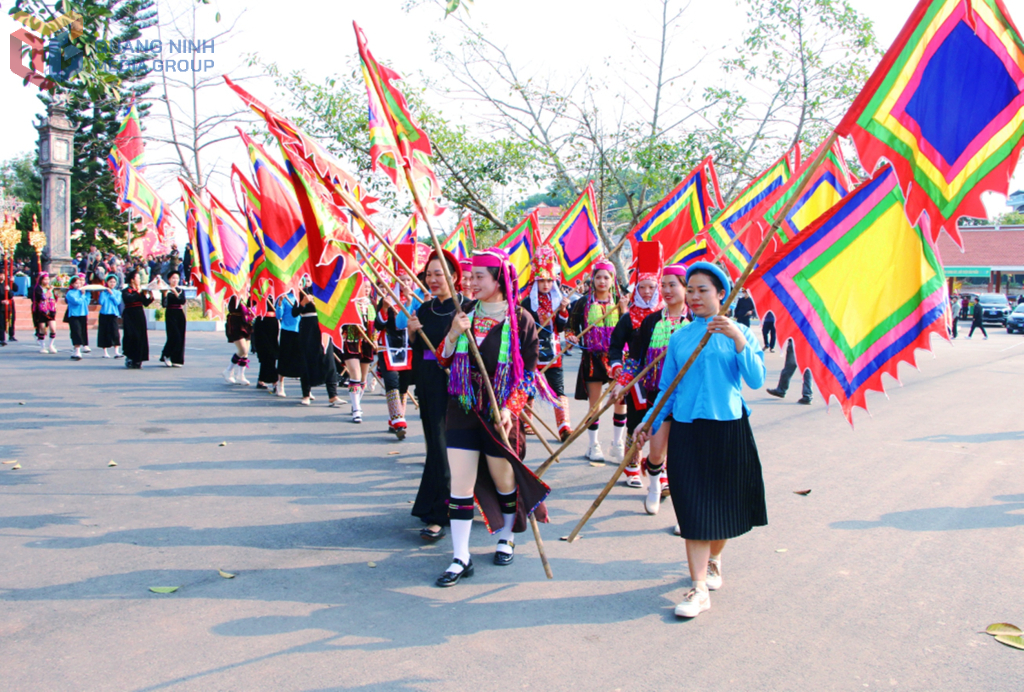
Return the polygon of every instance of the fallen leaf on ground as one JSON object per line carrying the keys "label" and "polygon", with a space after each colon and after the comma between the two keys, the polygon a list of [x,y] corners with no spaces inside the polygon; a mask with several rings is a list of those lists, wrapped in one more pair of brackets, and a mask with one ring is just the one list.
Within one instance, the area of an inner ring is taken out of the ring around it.
{"label": "fallen leaf on ground", "polygon": [[5,465],[11,465],[19,463],[16,461],[18,460],[10,460],[2,462]]}
{"label": "fallen leaf on ground", "polygon": [[787,549],[785,548],[779,548],[781,549],[776,549],[775,553],[783,553],[787,552]]}
{"label": "fallen leaf on ground", "polygon": [[376,568],[377,566],[378,565],[374,562],[368,562],[367,565],[371,568]]}
{"label": "fallen leaf on ground", "polygon": [[112,460],[108,462],[107,466],[109,467],[113,467],[117,466],[117,463],[114,461]]}
{"label": "fallen leaf on ground", "polygon": [[1007,623],[995,623],[990,625],[986,629],[986,633],[994,636],[997,635],[1021,635],[1022,631],[1015,625]]}
{"label": "fallen leaf on ground", "polygon": [[160,586],[156,587],[149,587],[149,590],[154,593],[161,594],[168,594],[172,593],[176,591],[181,587],[178,586]]}
{"label": "fallen leaf on ground", "polygon": [[812,492],[810,488],[805,490],[801,490],[793,491],[794,493],[802,496],[806,496],[810,494]]}
{"label": "fallen leaf on ground", "polygon": [[605,462],[595,461],[591,461],[589,465],[593,467],[602,467],[606,465],[606,463]]}
{"label": "fallen leaf on ground", "polygon": [[1024,637],[1008,635],[996,635],[995,640],[1005,645],[1019,649],[1024,650]]}
{"label": "fallen leaf on ground", "polygon": [[400,451],[390,451],[389,450],[388,455],[399,455],[400,453]]}
{"label": "fallen leaf on ground", "polygon": [[11,470],[19,470],[22,468],[20,464],[21,463],[14,463],[16,464],[11,467]]}
{"label": "fallen leaf on ground", "polygon": [[[569,540],[569,536],[567,535],[560,537],[561,542],[562,541],[567,541]],[[582,538],[582,534],[578,534],[575,540]]]}
{"label": "fallen leaf on ground", "polygon": [[17,405],[22,406],[26,405],[26,402],[21,401],[17,403],[19,404]]}
{"label": "fallen leaf on ground", "polygon": [[223,447],[227,446],[227,442],[225,441],[223,441],[219,443],[220,448],[221,447]]}
{"label": "fallen leaf on ground", "polygon": [[229,579],[233,579],[236,575],[237,574],[228,573],[222,570],[218,569],[218,573],[222,578]]}

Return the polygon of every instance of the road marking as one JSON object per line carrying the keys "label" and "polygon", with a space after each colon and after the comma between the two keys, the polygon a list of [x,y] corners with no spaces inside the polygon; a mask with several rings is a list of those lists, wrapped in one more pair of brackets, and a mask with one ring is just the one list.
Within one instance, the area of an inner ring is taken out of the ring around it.
{"label": "road marking", "polygon": [[1001,349],[1001,353],[1012,349],[1023,344],[1024,344],[1024,341],[1023,341],[1018,342],[1018,343],[1003,349]]}

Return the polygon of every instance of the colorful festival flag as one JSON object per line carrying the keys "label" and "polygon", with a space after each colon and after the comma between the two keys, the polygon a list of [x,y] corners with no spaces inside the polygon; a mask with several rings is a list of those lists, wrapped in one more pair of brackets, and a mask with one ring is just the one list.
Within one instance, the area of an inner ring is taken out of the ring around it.
{"label": "colorful festival flag", "polygon": [[[415,243],[418,236],[418,214],[414,212],[405,223],[397,235],[393,244],[400,244]],[[474,242],[475,245],[475,237]]]}
{"label": "colorful festival flag", "polygon": [[740,219],[736,225],[741,228],[749,228],[740,238],[745,247],[755,247],[759,245],[777,217],[799,190],[801,196],[793,204],[786,218],[782,219],[776,234],[776,245],[769,248],[769,254],[785,243],[828,211],[852,190],[858,182],[848,169],[838,141],[831,138],[832,142],[821,163],[812,171],[811,167],[822,153],[822,148],[829,143],[828,139],[820,145],[809,158],[804,159],[799,168],[785,184],[751,211],[749,215]]}
{"label": "colorful festival flag", "polygon": [[728,204],[702,232],[703,237],[708,241],[709,250],[713,251],[723,259],[734,278],[738,277],[752,256],[753,250],[745,245],[742,238],[750,229],[751,219],[747,218],[752,210],[784,185],[790,178],[800,162],[800,148],[797,144],[745,188],[733,201]]}
{"label": "colorful festival flag", "polygon": [[130,211],[140,218],[141,222],[155,233],[157,241],[161,244],[166,244],[166,228],[168,221],[163,200],[149,182],[115,149],[110,152],[118,168],[117,176],[122,182],[123,186],[119,204],[122,211]]}
{"label": "colorful festival flag", "polygon": [[592,181],[579,197],[565,213],[544,242],[554,248],[561,265],[563,282],[568,285],[572,285],[585,274],[604,251],[598,235],[597,209]]}
{"label": "colorful festival flag", "polygon": [[413,118],[404,95],[393,82],[402,80],[399,74],[379,64],[368,49],[365,34],[357,24],[353,23],[369,100],[369,126],[371,142],[371,161],[374,169],[383,171],[401,188],[407,172],[426,211],[429,215],[439,215],[445,211],[435,200],[441,195],[441,189],[431,162],[432,149],[429,138]]}
{"label": "colorful festival flag", "polygon": [[236,296],[243,300],[248,300],[252,250],[251,235],[246,227],[214,195],[209,194],[210,202],[211,234],[214,238],[219,254],[219,262],[213,264],[213,275],[220,286],[226,287],[228,296]]}
{"label": "colorful festival flag", "polygon": [[921,0],[899,35],[836,130],[839,135],[852,137],[865,170],[874,171],[881,161],[891,162],[906,197],[910,221],[917,223],[922,211],[928,214],[933,241],[942,228],[962,247],[962,240],[956,224],[959,216],[987,217],[980,196],[985,190],[1006,194],[1024,142],[1024,42],[1001,0]]}
{"label": "colorful festival flag", "polygon": [[524,291],[533,278],[532,260],[539,232],[539,216],[536,209],[497,242],[496,246],[505,251],[518,273],[518,284]]}
{"label": "colorful festival flag", "polygon": [[836,397],[852,425],[852,407],[866,408],[866,391],[883,391],[882,374],[897,377],[899,362],[915,363],[915,349],[930,347],[930,334],[946,337],[944,317],[947,301],[944,272],[933,248],[919,227],[911,226],[905,213],[904,200],[893,168],[886,167],[760,264],[747,285],[760,315],[773,311],[781,344],[793,337],[799,369],[809,368],[825,400]]}
{"label": "colorful festival flag", "polygon": [[309,250],[303,219],[290,176],[266,151],[264,147],[239,131],[240,136],[247,147],[260,199],[258,216],[261,230],[267,270],[274,279],[274,290],[276,296],[298,288],[302,275],[308,271]]}
{"label": "colorful festival flag", "polygon": [[348,193],[358,210],[368,216],[377,212],[372,206],[378,199],[366,194],[366,187],[359,184],[355,177],[348,173],[340,162],[318,143],[307,135],[289,120],[281,116],[261,102],[225,75],[225,82],[251,109],[265,121],[269,130],[282,145],[290,147],[295,154],[305,159],[323,183],[331,188],[332,192],[337,194],[338,189]]}
{"label": "colorful festival flag", "polygon": [[190,242],[195,254],[192,279],[205,299],[207,313],[218,319],[224,318],[224,289],[217,290],[214,275],[214,265],[219,262],[219,252],[211,230],[212,226],[210,210],[188,183],[179,177],[178,181],[182,189],[182,200],[185,206],[185,222]]}
{"label": "colorful festival flag", "polygon": [[115,137],[114,143],[121,156],[130,162],[137,171],[144,171],[146,167],[144,153],[144,144],[140,120],[137,107],[133,99]]}
{"label": "colorful festival flag", "polygon": [[655,206],[629,234],[629,241],[636,257],[639,242],[660,241],[665,255],[670,256],[689,244],[693,243],[696,236],[711,220],[710,208],[720,209],[724,208],[711,156],[705,159],[659,203]]}
{"label": "colorful festival flag", "polygon": [[361,323],[354,299],[358,296],[363,279],[356,260],[345,245],[330,247],[329,239],[338,220],[327,206],[316,187],[318,181],[311,165],[289,147],[281,146],[303,218],[310,256],[307,266],[311,282],[307,289],[313,300],[322,334],[328,335],[336,346],[341,347],[343,339],[341,332],[344,325]]}
{"label": "colorful festival flag", "polygon": [[[268,298],[272,300],[284,292],[270,272],[268,267],[260,217],[261,202],[258,188],[240,171],[236,165],[232,164],[232,181],[237,180],[243,190],[239,204],[243,211],[249,232],[249,248],[250,264],[249,277],[250,295],[256,315],[261,317],[266,316],[266,302]],[[236,189],[236,201],[238,197]]]}
{"label": "colorful festival flag", "polygon": [[475,240],[475,233],[471,216],[468,212],[460,221],[456,228],[453,231],[442,243],[442,247],[453,254],[459,259],[465,259],[470,257],[475,246],[471,239]]}

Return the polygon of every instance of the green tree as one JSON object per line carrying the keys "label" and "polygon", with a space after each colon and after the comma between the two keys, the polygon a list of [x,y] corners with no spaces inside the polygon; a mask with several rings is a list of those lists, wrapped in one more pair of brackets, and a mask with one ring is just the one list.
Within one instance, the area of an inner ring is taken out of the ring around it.
{"label": "green tree", "polygon": [[805,141],[812,148],[825,138],[842,117],[865,82],[880,53],[871,21],[856,10],[848,0],[746,0],[748,26],[736,55],[722,62],[728,82],[707,89],[706,98],[722,105],[717,114],[715,154],[727,199],[796,142]]}

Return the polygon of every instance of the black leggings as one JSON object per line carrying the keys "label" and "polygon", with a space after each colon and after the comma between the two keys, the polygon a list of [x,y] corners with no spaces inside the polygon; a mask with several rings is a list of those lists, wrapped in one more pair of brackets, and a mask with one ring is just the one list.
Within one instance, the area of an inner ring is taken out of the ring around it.
{"label": "black leggings", "polygon": [[980,329],[983,335],[986,337],[988,336],[986,331],[982,323],[972,323],[972,325],[968,335],[969,337],[973,336],[975,329]]}
{"label": "black leggings", "polygon": [[762,323],[762,332],[764,343],[764,349],[774,349],[776,345],[776,335],[775,322],[775,321]]}

